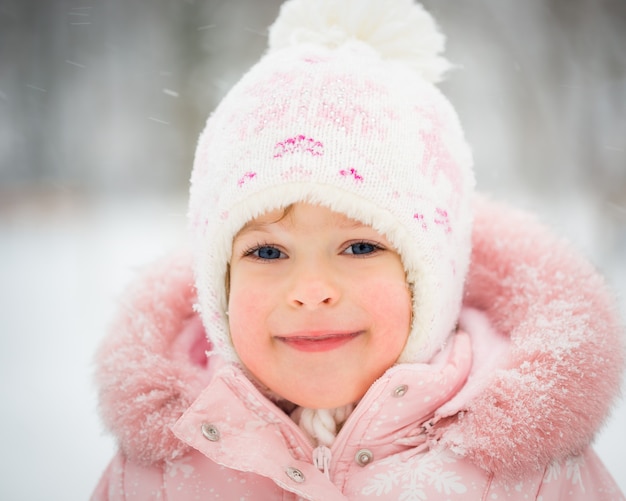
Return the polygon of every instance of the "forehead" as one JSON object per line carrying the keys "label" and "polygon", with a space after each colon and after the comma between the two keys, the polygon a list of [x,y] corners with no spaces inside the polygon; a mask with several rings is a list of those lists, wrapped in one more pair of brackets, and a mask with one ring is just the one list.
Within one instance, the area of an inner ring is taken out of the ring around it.
{"label": "forehead", "polygon": [[335,212],[328,208],[322,206],[305,203],[295,203],[283,209],[278,209],[267,212],[247,222],[237,234],[237,236],[254,231],[263,231],[275,225],[285,229],[301,228],[310,229],[330,228],[347,229],[354,229],[368,226],[359,221],[350,218],[341,213]]}

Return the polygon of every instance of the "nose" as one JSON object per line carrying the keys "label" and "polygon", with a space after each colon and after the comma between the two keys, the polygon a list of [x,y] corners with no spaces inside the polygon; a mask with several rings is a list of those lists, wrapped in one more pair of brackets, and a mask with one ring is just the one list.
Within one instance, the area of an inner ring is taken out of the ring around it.
{"label": "nose", "polygon": [[335,304],[339,299],[340,295],[340,291],[336,274],[329,266],[318,263],[300,263],[292,272],[293,274],[288,295],[288,300],[291,306],[308,309],[312,310],[325,305],[330,306]]}

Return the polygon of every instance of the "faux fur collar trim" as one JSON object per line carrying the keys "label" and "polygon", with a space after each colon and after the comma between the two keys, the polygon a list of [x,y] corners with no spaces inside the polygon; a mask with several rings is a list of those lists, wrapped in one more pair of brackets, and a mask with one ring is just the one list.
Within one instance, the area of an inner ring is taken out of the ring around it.
{"label": "faux fur collar trim", "polygon": [[[457,404],[460,411],[458,420],[444,420],[438,444],[461,454],[485,470],[506,476],[529,474],[586,447],[604,421],[619,390],[624,359],[621,323],[604,281],[588,263],[526,215],[482,199],[476,199],[472,260],[465,290],[465,306],[482,312],[499,334],[510,338],[507,366],[496,370],[484,382],[482,391]],[[134,461],[149,464],[178,457],[188,450],[169,430],[210,379],[210,368],[204,353],[209,347],[202,327],[192,308],[196,299],[188,254],[169,257],[149,269],[128,293],[120,314],[98,353],[96,377],[100,395],[101,412],[106,425],[115,435],[123,452]]]}

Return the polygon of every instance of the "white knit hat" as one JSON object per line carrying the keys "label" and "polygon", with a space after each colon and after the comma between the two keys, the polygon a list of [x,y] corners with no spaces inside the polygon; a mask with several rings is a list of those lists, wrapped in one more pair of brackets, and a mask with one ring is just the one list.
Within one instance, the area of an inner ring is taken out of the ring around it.
{"label": "white knit hat", "polygon": [[471,214],[470,201],[474,183],[471,155],[454,109],[433,84],[449,66],[439,55],[445,43],[431,16],[411,0],[289,0],[283,5],[279,17],[269,31],[270,51],[235,85],[213,113],[199,139],[191,182],[189,214],[193,241],[198,307],[215,350],[229,360],[238,361],[228,330],[225,278],[234,235],[252,218],[299,201],[320,204],[370,226],[385,235],[399,253],[413,291],[413,322],[410,335],[398,362],[426,362],[438,351],[456,325],[470,253]]}

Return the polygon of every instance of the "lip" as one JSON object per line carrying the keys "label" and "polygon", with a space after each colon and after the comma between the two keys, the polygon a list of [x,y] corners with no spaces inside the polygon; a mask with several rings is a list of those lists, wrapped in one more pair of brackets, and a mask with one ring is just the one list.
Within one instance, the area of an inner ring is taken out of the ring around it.
{"label": "lip", "polygon": [[341,347],[361,335],[364,331],[348,332],[326,332],[316,332],[296,333],[285,336],[276,336],[276,339],[290,347],[303,352],[319,352],[330,351]]}

